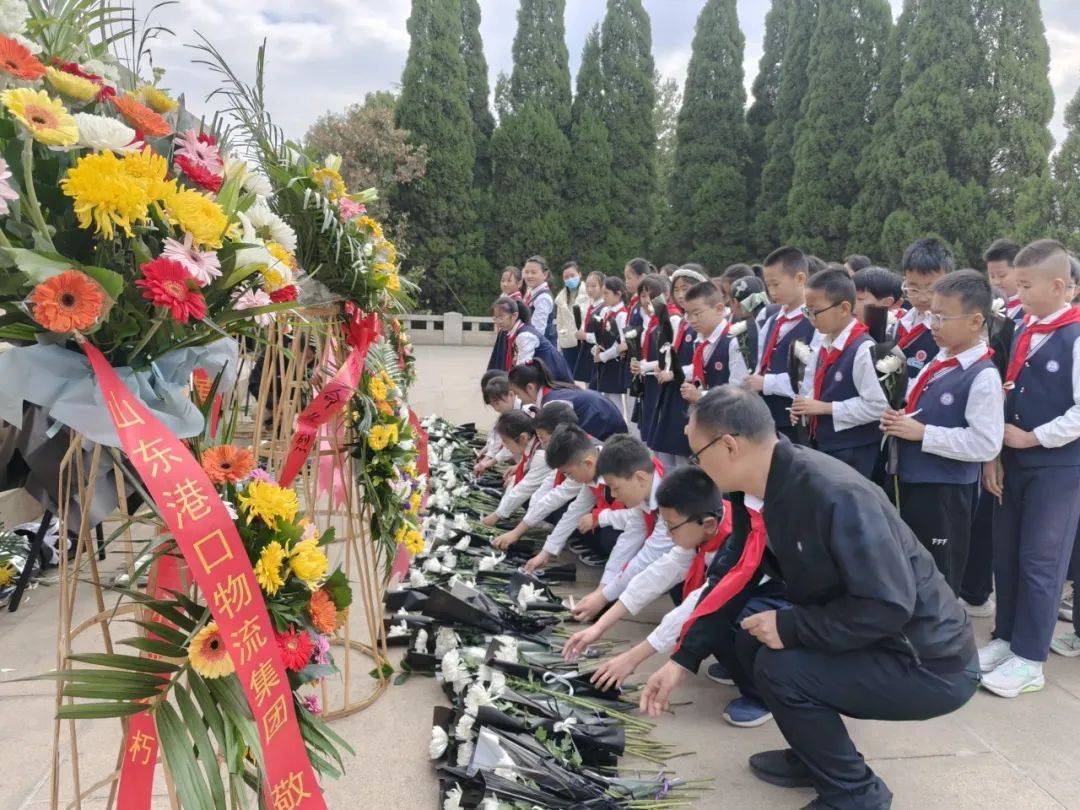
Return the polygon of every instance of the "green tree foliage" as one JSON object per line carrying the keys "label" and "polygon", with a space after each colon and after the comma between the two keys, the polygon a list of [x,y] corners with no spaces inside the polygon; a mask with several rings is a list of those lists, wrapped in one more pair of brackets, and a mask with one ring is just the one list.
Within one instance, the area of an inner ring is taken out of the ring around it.
{"label": "green tree foliage", "polygon": [[395,126],[408,132],[410,143],[427,147],[427,173],[415,182],[396,188],[391,203],[410,219],[412,247],[405,268],[424,270],[422,285],[425,303],[438,312],[457,308],[480,312],[487,304],[490,271],[480,254],[481,241],[474,208],[473,179],[476,154],[468,96],[467,73],[461,50],[463,34],[460,0],[414,0],[408,24],[411,43],[402,81],[402,91],[396,111]]}
{"label": "green tree foliage", "polygon": [[766,130],[775,117],[775,107],[779,88],[782,65],[788,38],[788,23],[792,0],[774,0],[765,18],[763,50],[751,91],[754,100],[747,112],[748,139],[747,199],[751,205],[755,204],[760,193],[762,172],[766,158]]}
{"label": "green tree foliage", "polygon": [[849,238],[848,227],[857,189],[855,175],[863,147],[872,132],[872,96],[879,78],[882,55],[891,25],[891,11],[887,0],[820,0],[816,29],[810,43],[811,56],[808,69],[808,91],[802,119],[797,126],[793,176],[781,241],[800,245],[803,250],[834,259],[842,257]]}
{"label": "green tree foliage", "polygon": [[565,0],[521,0],[517,16],[518,25],[513,44],[513,68],[510,79],[510,96],[512,109],[517,110],[528,104],[534,103],[552,112],[560,128],[567,131],[570,123],[571,85],[567,47],[565,41]]}
{"label": "green tree foliage", "polygon": [[697,19],[683,102],[677,125],[675,166],[669,187],[672,239],[678,259],[702,263],[715,271],[746,256],[746,176],[747,132],[744,114],[746,96],[743,80],[744,37],[738,25],[735,0],[708,0]]}
{"label": "green tree foliage", "polygon": [[665,78],[655,69],[654,74],[654,82],[656,89],[656,99],[654,109],[654,124],[657,134],[656,163],[656,174],[659,192],[657,217],[658,229],[656,248],[652,252],[657,255],[666,254],[668,249],[659,250],[669,229],[665,223],[669,223],[671,210],[668,198],[664,192],[669,187],[675,164],[676,131],[678,118],[682,103],[682,95],[678,81],[673,78]]}
{"label": "green tree foliage", "polygon": [[1068,134],[1054,160],[1054,175],[1059,201],[1058,208],[1064,236],[1074,250],[1080,251],[1080,89],[1065,109],[1065,120]]}
{"label": "green tree foliage", "polygon": [[655,104],[654,62],[651,50],[651,24],[640,0],[608,0],[601,33],[601,65],[604,84],[604,117],[612,152],[611,177],[611,224],[607,251],[621,262],[642,253],[651,242],[655,226],[657,183],[655,169],[656,133],[653,116]]}
{"label": "green tree foliage", "polygon": [[776,95],[773,120],[767,126],[765,136],[766,159],[761,173],[760,191],[754,207],[753,240],[758,252],[764,254],[780,243],[782,225],[787,212],[787,200],[794,170],[794,153],[796,128],[803,115],[802,103],[808,92],[808,69],[811,52],[810,42],[816,27],[818,0],[791,0],[786,28],[788,34],[786,47],[780,69],[780,80]]}
{"label": "green tree foliage", "polygon": [[476,146],[475,185],[480,189],[485,189],[490,183],[489,141],[496,125],[489,104],[488,66],[484,55],[483,44],[479,29],[481,14],[478,0],[461,0],[463,37],[462,42],[462,53],[465,60],[469,107],[473,123],[473,136]]}
{"label": "green tree foliage", "polygon": [[603,81],[600,62],[600,33],[598,25],[587,35],[576,80],[576,92],[572,108],[571,142],[572,148],[566,194],[567,219],[570,236],[570,256],[578,260],[585,271],[600,270],[608,274],[615,272],[617,259],[610,256],[607,250],[607,242],[610,225],[610,186],[611,148],[603,118]]}

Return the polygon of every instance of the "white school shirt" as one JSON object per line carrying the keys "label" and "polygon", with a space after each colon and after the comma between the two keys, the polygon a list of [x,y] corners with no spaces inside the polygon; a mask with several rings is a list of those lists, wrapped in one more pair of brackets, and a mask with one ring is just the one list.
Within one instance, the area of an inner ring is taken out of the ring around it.
{"label": "white school shirt", "polygon": [[[920,324],[924,324],[929,330],[931,314],[928,310],[920,315],[914,307],[910,307],[897,321],[894,336],[898,338],[901,326],[905,331],[909,331]],[[909,377],[906,392],[909,396],[914,386],[917,377]]]}
{"label": "white school shirt", "polygon": [[[655,376],[659,371],[659,360],[649,361],[641,360],[641,373]],[[671,323],[673,335],[677,335],[682,319],[680,315],[671,315]],[[651,342],[655,341],[659,328],[659,324],[650,337]],[[672,343],[671,348],[672,357],[675,357],[674,346]],[[657,352],[659,355],[659,349],[663,347],[657,346]],[[644,328],[641,336],[644,337]]]}
{"label": "white school shirt", "polygon": [[579,493],[582,485],[567,477],[560,483],[556,485],[557,470],[552,469],[544,482],[530,500],[529,506],[523,521],[526,526],[532,527],[540,524],[545,517],[564,505],[573,501]]}
{"label": "white school shirt", "polygon": [[574,500],[569,505],[559,521],[549,534],[543,546],[543,551],[554,557],[561,553],[570,535],[575,531],[580,518],[591,513],[596,504],[591,487],[582,485]]}
{"label": "white school shirt", "polygon": [[[602,303],[602,299],[592,300],[587,299],[583,315],[588,314],[588,308],[592,306],[592,319],[599,322],[600,316],[606,309]],[[585,342],[590,345],[595,345],[597,341],[595,333],[589,331],[589,321],[584,321],[582,325],[582,329],[585,333]]]}
{"label": "white school shirt", "polygon": [[[511,332],[513,346],[507,349],[513,353],[512,358],[515,365],[522,365],[532,360],[539,345],[539,336],[535,334],[521,330],[519,326],[515,324],[515,331]],[[540,334],[544,334],[541,329]]]}
{"label": "white school shirt", "polygon": [[[1080,338],[1073,345],[1073,354],[1072,380],[1074,403],[1064,414],[1036,427],[1032,431],[1042,447],[1050,448],[1060,447],[1080,438]],[[1028,352],[1028,358],[1034,355],[1050,335],[1046,334],[1034,334]],[[1037,319],[1034,323],[1043,323],[1051,321],[1059,317],[1069,309],[1068,305],[1045,318]]]}
{"label": "white school shirt", "polygon": [[[628,313],[624,307],[623,310],[614,316],[618,340],[611,345],[608,349],[602,350],[597,359],[600,362],[606,362],[617,357],[620,351],[619,345],[622,341],[628,318]],[[603,311],[604,319],[611,308],[606,306]],[[606,324],[602,318],[601,328],[606,328]]]}
{"label": "white school shirt", "polygon": [[[795,393],[791,385],[790,378],[787,373],[764,373],[763,395],[775,395],[794,399]],[[777,343],[804,319],[804,315],[785,324],[780,324]],[[757,364],[759,368],[763,358],[767,341],[764,327],[759,335]],[[782,308],[770,320],[775,320],[786,317],[792,313],[786,308]]]}
{"label": "white school shirt", "polygon": [[[554,305],[554,300],[547,282],[543,282],[539,285],[526,293],[533,302],[529,305],[532,311],[531,324],[542,336],[546,333],[548,321]],[[542,291],[547,291],[549,296],[538,297]]]}
{"label": "white school shirt", "polygon": [[[709,584],[708,580],[685,597],[681,603],[663,617],[658,626],[649,633],[646,640],[655,651],[663,655],[670,655],[674,650],[683,626],[689,619]],[[625,595],[619,601],[624,601]]]}
{"label": "white school shirt", "polygon": [[[716,349],[716,345],[730,324],[725,318],[705,340],[699,334],[695,342],[697,344],[707,343],[710,347],[705,350],[702,363],[707,367]],[[742,376],[737,382],[741,382],[746,377],[745,365],[737,346],[737,341],[733,339],[729,344],[728,368],[733,376],[736,368],[732,365],[737,355],[739,364],[743,371]],[[691,364],[683,367],[684,376],[689,380],[693,375],[693,365]],[[736,382],[733,378],[730,382]]]}
{"label": "white school shirt", "polygon": [[[834,430],[841,431],[869,423],[877,423],[889,405],[877,375],[872,355],[873,341],[868,341],[857,347],[853,363],[853,380],[858,394],[853,398],[832,402],[832,417]],[[853,320],[832,342],[823,334],[819,341],[816,334],[811,344],[811,358],[805,370],[801,388],[803,396],[812,397],[814,378],[822,346],[828,351],[834,348],[843,351],[857,321]]]}
{"label": "white school shirt", "polygon": [[629,510],[627,523],[609,557],[601,578],[602,593],[609,602],[618,598],[635,576],[661,557],[674,545],[663,519],[658,513],[653,531],[649,534],[644,512],[657,510],[656,491],[662,479],[654,473],[652,488],[647,503]]}
{"label": "white school shirt", "polygon": [[537,446],[528,465],[524,476],[521,481],[508,487],[504,493],[496,512],[499,517],[504,519],[510,517],[514,511],[526,503],[539,488],[551,470],[546,463],[545,452],[542,447]]}
{"label": "white school shirt", "polygon": [[[935,425],[926,425],[921,447],[924,452],[963,462],[984,462],[996,458],[1002,447],[1004,428],[1004,397],[1001,378],[996,367],[991,366],[978,374],[971,384],[965,409],[965,418],[969,427],[946,427]],[[982,342],[957,355],[961,369],[967,369],[987,352],[987,343]],[[947,351],[941,350],[933,360],[942,361],[949,359]],[[942,378],[955,369],[951,368],[935,374],[931,381]],[[916,376],[916,382],[927,373],[930,363]],[[924,396],[931,396],[930,392],[924,391]]]}
{"label": "white school shirt", "polygon": [[1018,296],[1013,296],[1005,301],[1006,311],[1006,317],[1015,320],[1017,315],[1023,307],[1023,306]]}

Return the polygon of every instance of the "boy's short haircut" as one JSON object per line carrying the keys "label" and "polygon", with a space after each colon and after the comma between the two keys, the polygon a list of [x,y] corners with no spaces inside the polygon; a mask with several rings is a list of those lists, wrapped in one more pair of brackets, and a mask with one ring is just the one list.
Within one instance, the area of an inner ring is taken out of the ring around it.
{"label": "boy's short haircut", "polygon": [[993,295],[989,282],[982,273],[971,269],[964,269],[949,274],[935,282],[931,289],[932,293],[958,299],[965,314],[981,314],[985,323],[989,322],[991,314]]}
{"label": "boy's short haircut", "polygon": [[684,466],[665,474],[656,492],[657,506],[675,510],[686,519],[691,519],[714,515],[720,518],[723,514],[723,495],[705,472],[697,466]]}
{"label": "boy's short haircut", "polygon": [[1061,277],[1071,281],[1072,277],[1072,266],[1067,252],[1060,242],[1050,239],[1042,239],[1031,243],[1023,248],[1015,257],[1014,266],[1019,267],[1037,267],[1048,263],[1055,277]]}
{"label": "boy's short haircut", "polygon": [[792,277],[801,272],[809,277],[810,267],[806,255],[797,248],[789,246],[783,246],[771,252],[764,262],[764,267],[779,266],[784,273]]}
{"label": "boy's short haircut", "polygon": [[510,384],[508,376],[504,374],[493,377],[484,387],[483,392],[484,405],[490,405],[494,402],[505,398],[511,396]]}
{"label": "boy's short haircut", "polygon": [[751,268],[744,263],[736,263],[728,266],[723,272],[720,277],[721,281],[732,282],[740,278],[753,276],[753,272]]}
{"label": "boy's short haircut", "polygon": [[749,389],[738,385],[727,384],[711,389],[691,407],[691,413],[698,427],[711,439],[725,433],[742,437],[748,441],[758,443],[776,437],[775,424],[771,413],[763,398]]}
{"label": "boy's short haircut", "polygon": [[830,266],[822,259],[812,254],[807,254],[806,258],[809,269],[809,273],[811,276],[824,270]]}
{"label": "boy's short haircut", "polygon": [[878,299],[892,297],[897,301],[901,300],[903,296],[901,277],[887,268],[875,266],[869,266],[856,271],[852,278],[856,291],[859,292],[866,291]]}
{"label": "boy's short haircut", "polygon": [[534,419],[529,414],[522,410],[512,410],[501,415],[495,422],[494,429],[499,436],[517,440],[522,434],[535,435]]}
{"label": "boy's short haircut", "polygon": [[631,478],[636,472],[653,472],[654,468],[652,455],[649,449],[641,440],[626,434],[618,434],[609,438],[604,444],[597,461],[597,476],[609,476],[625,479]]}
{"label": "boy's short haircut", "polygon": [[536,430],[542,430],[549,434],[553,434],[558,427],[563,424],[578,425],[579,421],[576,413],[570,402],[558,400],[544,404],[534,419],[534,426]]}
{"label": "boy's short haircut", "polygon": [[907,247],[902,256],[901,267],[903,272],[913,272],[919,275],[928,276],[939,272],[952,273],[955,268],[955,259],[951,249],[939,239],[934,237],[926,237],[918,240]]}
{"label": "boy's short haircut", "polygon": [[703,301],[710,306],[714,306],[720,303],[721,297],[720,291],[712,281],[704,281],[696,284],[685,292],[684,300],[688,303],[693,300],[699,300]]}
{"label": "boy's short haircut", "polygon": [[835,305],[846,301],[854,308],[856,295],[856,286],[845,270],[828,268],[811,276],[806,288],[823,292],[830,305]]}
{"label": "boy's short haircut", "polygon": [[1021,248],[1018,244],[1008,239],[1000,238],[993,241],[983,254],[983,259],[986,263],[998,261],[1005,261],[1009,266],[1013,266],[1015,259]]}
{"label": "boy's short haircut", "polygon": [[597,452],[595,440],[577,425],[564,424],[557,427],[553,432],[549,440],[546,450],[546,461],[550,468],[558,468],[581,461],[589,454]]}
{"label": "boy's short haircut", "polygon": [[845,258],[844,263],[854,273],[858,273],[859,271],[872,265],[870,258],[862,254],[851,254]]}

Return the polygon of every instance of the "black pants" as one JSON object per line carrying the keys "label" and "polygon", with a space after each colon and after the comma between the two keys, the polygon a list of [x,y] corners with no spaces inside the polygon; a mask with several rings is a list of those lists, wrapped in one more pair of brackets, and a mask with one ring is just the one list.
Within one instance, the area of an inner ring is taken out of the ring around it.
{"label": "black pants", "polygon": [[845,463],[854,469],[867,479],[873,480],[874,470],[879,453],[879,444],[875,443],[851,448],[829,449],[815,448]]}
{"label": "black pants", "polygon": [[958,593],[966,565],[971,535],[973,484],[940,484],[908,483],[900,481],[900,514],[922,544],[932,555],[937,566],[954,592]]}
{"label": "black pants", "polygon": [[873,648],[837,653],[804,648],[770,650],[741,629],[734,642],[742,670],[752,672],[754,683],[790,747],[811,770],[818,793],[829,806],[838,810],[877,810],[891,807],[892,794],[881,779],[871,770],[853,744],[841,717],[897,721],[924,720],[953,712],[968,701],[978,686],[978,663],[973,659],[966,671],[943,675],[918,666],[909,655]]}
{"label": "black pants", "polygon": [[993,518],[995,497],[979,486],[971,529],[968,557],[958,595],[971,605],[983,605],[989,598],[993,589]]}

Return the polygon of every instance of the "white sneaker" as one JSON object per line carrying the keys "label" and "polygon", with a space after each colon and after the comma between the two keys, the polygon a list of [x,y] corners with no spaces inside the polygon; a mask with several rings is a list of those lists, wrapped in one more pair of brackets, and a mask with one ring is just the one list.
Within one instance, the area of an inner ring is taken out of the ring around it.
{"label": "white sneaker", "polygon": [[1076,657],[1080,656],[1080,636],[1073,632],[1055,637],[1052,641],[1050,647],[1053,652],[1066,657]]}
{"label": "white sneaker", "polygon": [[994,639],[988,644],[978,650],[980,668],[982,673],[986,673],[991,672],[1013,655],[1010,648],[1010,643],[1001,639]]}
{"label": "white sneaker", "polygon": [[957,599],[970,618],[992,618],[995,614],[995,602],[991,599],[989,599],[981,605],[974,605],[961,598]]}
{"label": "white sneaker", "polygon": [[1027,692],[1040,691],[1045,685],[1042,663],[1032,662],[1014,655],[982,678],[982,685],[990,691],[1002,697],[1013,698]]}

